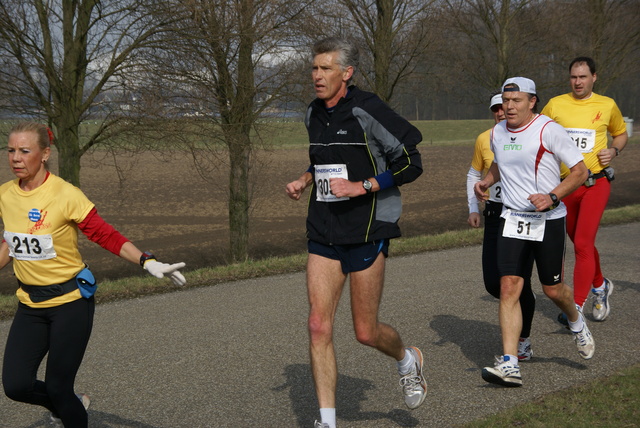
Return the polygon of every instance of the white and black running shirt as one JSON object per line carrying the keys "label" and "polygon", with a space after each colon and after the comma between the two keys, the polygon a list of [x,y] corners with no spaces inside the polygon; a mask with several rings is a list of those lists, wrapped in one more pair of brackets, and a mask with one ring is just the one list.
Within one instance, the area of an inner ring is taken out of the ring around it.
{"label": "white and black running shirt", "polygon": [[[507,128],[507,121],[503,121],[494,126],[491,136],[491,148],[494,153],[494,160],[498,166],[503,189],[503,201],[505,209],[509,208],[519,211],[535,211],[535,206],[527,199],[530,195],[539,193],[544,194],[550,193],[560,184],[560,166],[562,162],[571,168],[581,161],[583,157],[564,128],[545,115],[536,115],[532,121],[524,127],[516,129]],[[562,202],[558,207],[548,212],[547,219],[563,218],[566,214],[566,208]]]}

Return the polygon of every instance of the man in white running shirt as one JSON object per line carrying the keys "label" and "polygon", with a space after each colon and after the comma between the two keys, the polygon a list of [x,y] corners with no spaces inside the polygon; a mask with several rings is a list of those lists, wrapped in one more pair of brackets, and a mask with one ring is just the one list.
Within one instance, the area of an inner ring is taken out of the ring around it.
{"label": "man in white running shirt", "polygon": [[[489,294],[498,299],[500,298],[500,276],[498,270],[497,247],[498,237],[501,233],[502,193],[501,183],[497,181],[489,190],[489,197],[485,202],[483,211],[484,221],[482,252],[482,266],[484,286]],[[495,157],[491,150],[490,139],[493,126],[477,137],[474,149],[474,154],[467,177],[467,188],[469,212],[468,222],[470,226],[477,228],[481,226],[480,211],[478,200],[475,195],[474,188],[475,183],[481,180],[483,175],[490,167]],[[518,345],[518,361],[529,361],[533,356],[533,350],[530,337],[536,302],[536,296],[531,287],[531,276],[534,262],[532,255],[526,262],[526,269],[524,273],[524,286],[519,299],[522,315],[522,328]],[[490,101],[490,107],[494,120],[494,125],[506,119],[502,104],[502,91],[492,94]]]}
{"label": "man in white running shirt", "polygon": [[[583,359],[591,359],[595,350],[595,344],[582,314],[573,302],[573,290],[563,282],[564,253],[566,234],[565,220],[566,209],[561,200],[572,192],[586,180],[588,173],[582,156],[563,127],[537,112],[538,98],[534,81],[523,77],[515,77],[506,80],[502,88],[503,106],[507,119],[494,126],[491,136],[491,148],[494,153],[494,160],[486,176],[473,187],[478,199],[486,199],[486,190],[498,180],[502,183],[503,206],[497,252],[500,287],[499,319],[502,333],[503,355],[498,357],[494,367],[485,367],[481,374],[485,381],[505,386],[522,386],[522,381],[517,356],[519,335],[522,327],[522,317],[519,299],[524,283],[524,261],[533,254],[544,293],[566,314],[580,355]],[[564,180],[560,181],[560,166],[562,162],[570,168],[570,173]]]}

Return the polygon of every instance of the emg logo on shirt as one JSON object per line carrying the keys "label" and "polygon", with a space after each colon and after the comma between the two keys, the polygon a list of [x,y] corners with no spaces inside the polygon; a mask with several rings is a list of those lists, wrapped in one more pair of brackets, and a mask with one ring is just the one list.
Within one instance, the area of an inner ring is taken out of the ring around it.
{"label": "emg logo on shirt", "polygon": [[503,150],[506,151],[521,151],[522,149],[522,145],[516,144],[507,144],[503,146]]}

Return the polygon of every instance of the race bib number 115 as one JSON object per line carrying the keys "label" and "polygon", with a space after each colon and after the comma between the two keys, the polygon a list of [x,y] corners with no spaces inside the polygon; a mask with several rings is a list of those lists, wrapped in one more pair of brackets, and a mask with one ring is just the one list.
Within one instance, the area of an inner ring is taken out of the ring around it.
{"label": "race bib number 115", "polygon": [[577,147],[581,153],[589,153],[593,151],[595,144],[596,131],[592,129],[570,128],[566,128],[566,130],[569,134],[573,140]]}

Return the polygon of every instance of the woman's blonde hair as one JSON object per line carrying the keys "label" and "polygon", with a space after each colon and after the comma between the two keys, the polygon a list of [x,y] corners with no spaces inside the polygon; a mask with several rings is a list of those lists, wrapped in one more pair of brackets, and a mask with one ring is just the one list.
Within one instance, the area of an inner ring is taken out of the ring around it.
{"label": "woman's blonde hair", "polygon": [[43,150],[50,147],[52,143],[53,145],[54,136],[52,132],[49,127],[40,123],[31,121],[24,121],[18,123],[11,128],[9,135],[14,133],[27,132],[34,132],[37,136],[37,142],[39,147]]}

